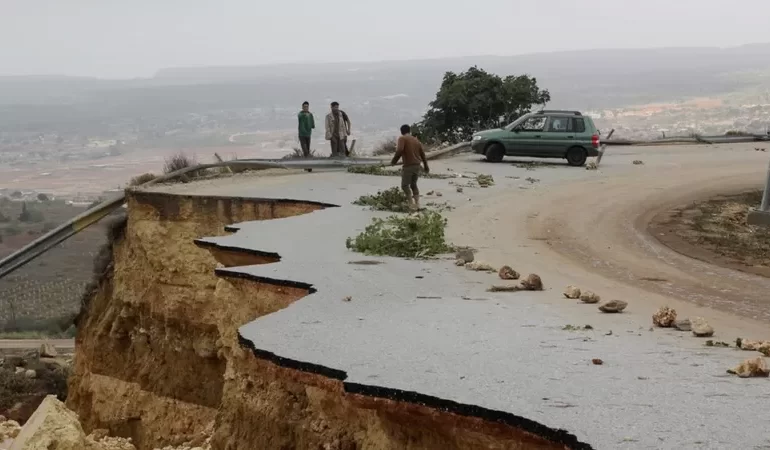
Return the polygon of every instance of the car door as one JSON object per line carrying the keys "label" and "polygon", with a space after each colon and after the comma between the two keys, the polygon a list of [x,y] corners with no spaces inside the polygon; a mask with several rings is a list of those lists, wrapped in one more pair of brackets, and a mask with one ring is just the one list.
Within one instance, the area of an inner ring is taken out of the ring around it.
{"label": "car door", "polygon": [[510,131],[506,139],[505,145],[508,155],[529,156],[536,156],[543,153],[542,140],[547,121],[547,117],[543,115],[536,115],[529,118]]}
{"label": "car door", "polygon": [[550,116],[547,125],[546,130],[541,137],[543,150],[549,157],[562,157],[566,154],[566,150],[573,145],[576,140],[573,117],[569,116]]}

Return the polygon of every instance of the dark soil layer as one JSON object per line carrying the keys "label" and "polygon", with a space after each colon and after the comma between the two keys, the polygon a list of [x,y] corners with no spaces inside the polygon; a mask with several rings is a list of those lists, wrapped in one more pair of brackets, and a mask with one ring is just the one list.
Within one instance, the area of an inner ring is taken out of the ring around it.
{"label": "dark soil layer", "polygon": [[748,226],[746,220],[749,208],[760,206],[762,191],[751,191],[734,195],[718,197],[695,203],[659,214],[653,220],[649,228],[650,233],[665,245],[678,252],[696,259],[749,273],[770,277],[770,227]]}

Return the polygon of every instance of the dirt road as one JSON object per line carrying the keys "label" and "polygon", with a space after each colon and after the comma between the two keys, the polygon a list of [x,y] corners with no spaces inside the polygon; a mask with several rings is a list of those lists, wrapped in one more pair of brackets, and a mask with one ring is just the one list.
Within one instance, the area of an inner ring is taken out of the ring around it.
{"label": "dirt road", "polygon": [[[599,171],[577,171],[568,167],[543,168],[527,172],[539,180],[531,188],[503,191],[458,208],[450,214],[450,237],[455,243],[480,246],[479,256],[495,264],[511,264],[519,270],[540,273],[550,288],[559,289],[571,284],[594,290],[605,299],[626,299],[644,318],[666,303],[686,315],[702,315],[721,327],[725,334],[765,336],[770,318],[768,292],[770,279],[719,267],[683,256],[666,247],[647,232],[647,225],[657,212],[698,199],[763,186],[768,153],[755,152],[752,145],[728,145],[723,146],[683,146],[609,149]],[[492,171],[510,170],[510,166],[488,165]],[[632,165],[637,159],[645,161],[643,165]]]}

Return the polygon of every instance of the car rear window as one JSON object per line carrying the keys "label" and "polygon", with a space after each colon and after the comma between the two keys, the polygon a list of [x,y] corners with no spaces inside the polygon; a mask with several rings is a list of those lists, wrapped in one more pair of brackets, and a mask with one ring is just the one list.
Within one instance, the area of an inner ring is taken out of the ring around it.
{"label": "car rear window", "polygon": [[585,132],[586,128],[585,126],[585,122],[583,118],[573,118],[573,128],[577,133],[581,133]]}

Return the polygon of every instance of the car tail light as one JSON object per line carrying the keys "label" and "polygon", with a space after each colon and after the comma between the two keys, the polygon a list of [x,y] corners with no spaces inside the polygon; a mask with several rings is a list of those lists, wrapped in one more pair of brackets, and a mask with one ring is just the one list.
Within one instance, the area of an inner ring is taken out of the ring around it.
{"label": "car tail light", "polygon": [[592,147],[598,149],[600,145],[600,139],[598,135],[596,134],[595,133],[592,137]]}

